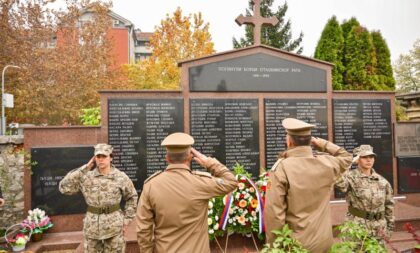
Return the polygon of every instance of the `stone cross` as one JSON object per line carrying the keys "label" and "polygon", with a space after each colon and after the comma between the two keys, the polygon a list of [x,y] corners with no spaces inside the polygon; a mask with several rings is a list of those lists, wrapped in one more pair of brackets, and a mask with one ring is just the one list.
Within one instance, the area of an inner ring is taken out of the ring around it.
{"label": "stone cross", "polygon": [[254,4],[253,8],[254,16],[243,16],[242,14],[237,17],[235,21],[240,26],[243,24],[250,24],[254,26],[254,45],[260,45],[261,43],[261,26],[264,24],[269,24],[273,26],[274,26],[280,21],[275,17],[265,18],[261,16],[260,11],[260,6],[261,0],[252,0],[253,4]]}

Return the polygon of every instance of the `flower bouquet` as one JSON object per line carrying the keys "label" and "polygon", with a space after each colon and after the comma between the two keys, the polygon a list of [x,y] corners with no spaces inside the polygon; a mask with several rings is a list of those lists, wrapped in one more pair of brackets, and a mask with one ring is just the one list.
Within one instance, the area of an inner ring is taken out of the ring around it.
{"label": "flower bouquet", "polygon": [[262,213],[263,207],[263,202],[257,186],[251,179],[251,175],[245,170],[243,166],[236,164],[233,168],[234,173],[238,181],[238,188],[225,196],[216,198],[209,201],[209,238],[218,241],[216,237],[224,235],[224,231],[228,230],[228,236],[233,233],[237,233],[248,236],[253,238],[255,246],[256,245],[253,234],[255,232],[259,234],[260,239],[263,239],[264,225]]}
{"label": "flower bouquet", "polygon": [[[18,252],[16,251],[21,251],[26,248],[26,244],[30,239],[32,233],[32,229],[30,227],[24,228],[22,228],[21,224],[14,224],[7,229],[5,235],[6,242],[12,247],[13,251]],[[27,234],[27,231],[29,231],[29,234]]]}
{"label": "flower bouquet", "polygon": [[34,208],[36,209],[30,210],[28,211],[28,215],[26,219],[21,223],[22,227],[29,227],[32,229],[35,240],[36,241],[38,241],[42,239],[42,235],[44,231],[48,230],[49,228],[53,227],[53,224],[50,219],[45,213],[46,212],[38,208]]}
{"label": "flower bouquet", "polygon": [[267,189],[267,187],[269,180],[269,172],[265,171],[264,171],[260,174],[259,179],[256,183],[256,184],[261,195],[262,203],[263,201],[263,207],[265,204],[265,197]]}

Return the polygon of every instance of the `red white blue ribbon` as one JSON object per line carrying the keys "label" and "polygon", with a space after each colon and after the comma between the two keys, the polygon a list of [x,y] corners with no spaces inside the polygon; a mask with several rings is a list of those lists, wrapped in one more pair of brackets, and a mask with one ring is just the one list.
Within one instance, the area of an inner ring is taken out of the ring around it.
{"label": "red white blue ribbon", "polygon": [[226,226],[228,222],[227,222],[229,218],[229,213],[233,199],[232,193],[230,193],[225,196],[226,201],[225,206],[223,212],[222,211],[222,216],[219,222],[219,227],[223,230],[225,230]]}
{"label": "red white blue ribbon", "polygon": [[264,217],[263,213],[264,209],[262,198],[258,189],[252,180],[248,178],[246,178],[246,179],[255,190],[255,193],[257,198],[259,209],[259,232],[260,234],[264,232],[265,230],[265,226]]}
{"label": "red white blue ribbon", "polygon": [[[258,204],[259,210],[259,232],[260,234],[264,232],[265,230],[265,226],[264,217],[263,213],[264,209],[262,198],[260,192],[259,192],[257,187],[254,182],[250,179],[246,177],[244,177],[254,189]],[[219,227],[223,230],[225,230],[228,223],[229,217],[229,212],[231,208],[234,198],[232,192],[225,196],[225,205],[221,218],[219,222]]]}

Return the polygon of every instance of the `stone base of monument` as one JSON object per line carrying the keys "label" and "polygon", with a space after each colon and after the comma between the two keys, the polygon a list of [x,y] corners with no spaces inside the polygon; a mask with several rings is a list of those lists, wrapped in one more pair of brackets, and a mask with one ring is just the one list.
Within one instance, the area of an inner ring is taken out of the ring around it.
{"label": "stone base of monument", "polygon": [[[42,241],[34,243],[33,242],[29,243],[26,252],[40,253],[47,252],[60,252],[83,253],[83,235],[81,231],[76,232],[50,233],[44,235],[44,239]],[[228,252],[233,253],[246,252],[250,253],[257,252],[251,238],[240,236],[242,235],[233,235],[229,237],[228,246]],[[412,235],[404,231],[398,231],[393,233],[391,240],[392,247],[396,249],[400,252],[407,252],[418,244],[413,238]],[[127,242],[126,253],[135,253],[139,252],[134,230],[131,230],[127,238]],[[218,253],[222,252],[214,241],[211,244],[211,253]],[[420,233],[420,220],[416,221],[410,221],[418,230]],[[225,238],[220,238],[219,243],[223,249],[225,246]],[[263,247],[263,242],[258,242],[259,249]],[[391,248],[389,247],[389,252],[391,252]]]}
{"label": "stone base of monument", "polygon": [[[390,241],[392,246],[400,252],[407,252],[418,244],[414,239],[412,235],[406,232],[404,228],[404,224],[409,222],[420,236],[420,208],[416,202],[414,206],[397,200],[395,209],[396,221],[396,232],[394,232]],[[72,250],[68,252],[83,253],[83,234],[81,230],[75,232],[45,233],[42,241],[38,242],[31,242],[27,244],[26,251],[36,253],[55,251]],[[227,247],[229,253],[250,252],[258,252],[255,247],[252,238],[240,235],[230,235],[228,241]],[[345,203],[331,204],[331,217],[333,225],[337,225],[343,222],[347,206]],[[136,239],[135,225],[133,222],[129,227],[126,236],[127,245],[126,250],[127,253],[137,253],[139,251]],[[223,252],[219,248],[225,248],[226,242],[226,236],[218,239],[220,247],[215,242],[211,242],[211,253],[217,253]],[[263,242],[257,241],[258,248],[261,249],[263,246]]]}

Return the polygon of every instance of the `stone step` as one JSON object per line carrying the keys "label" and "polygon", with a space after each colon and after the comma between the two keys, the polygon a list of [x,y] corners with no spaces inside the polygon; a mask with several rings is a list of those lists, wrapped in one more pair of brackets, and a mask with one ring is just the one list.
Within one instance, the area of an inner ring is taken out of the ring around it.
{"label": "stone step", "polygon": [[[40,253],[46,251],[68,250],[72,249],[76,253],[83,253],[83,234],[81,230],[76,232],[46,233],[44,236],[43,240],[39,242],[32,242],[28,244],[27,251],[35,253]],[[391,253],[391,248],[394,248],[401,252],[411,249],[418,244],[414,239],[411,234],[403,231],[398,231],[393,233],[392,237],[390,241],[392,247],[388,247]],[[238,252],[256,252],[255,246],[253,242],[252,238],[239,235],[234,235],[229,237],[228,244],[230,250],[228,251],[233,253]],[[126,235],[127,246],[126,253],[133,253],[138,252],[138,248],[136,239],[135,226],[130,225]],[[222,252],[216,242],[211,242],[211,249],[212,253]],[[221,248],[225,248],[226,242],[226,238],[219,238],[218,241]],[[264,243],[257,241],[257,246],[261,249]]]}

